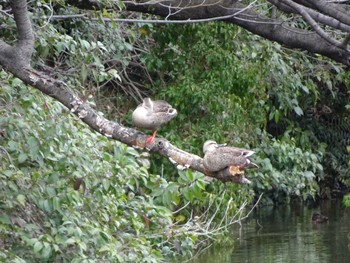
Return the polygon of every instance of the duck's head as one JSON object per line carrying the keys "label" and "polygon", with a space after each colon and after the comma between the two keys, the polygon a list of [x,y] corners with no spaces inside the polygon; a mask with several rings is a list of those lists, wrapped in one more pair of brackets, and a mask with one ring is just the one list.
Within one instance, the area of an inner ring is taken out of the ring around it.
{"label": "duck's head", "polygon": [[206,154],[206,152],[215,150],[218,146],[217,142],[213,140],[207,140],[203,145],[203,153]]}
{"label": "duck's head", "polygon": [[225,147],[227,146],[226,142],[225,144],[218,144],[216,141],[212,140],[208,140],[204,143],[203,148],[203,150],[204,154],[209,151],[212,151],[216,149],[217,148],[221,147]]}

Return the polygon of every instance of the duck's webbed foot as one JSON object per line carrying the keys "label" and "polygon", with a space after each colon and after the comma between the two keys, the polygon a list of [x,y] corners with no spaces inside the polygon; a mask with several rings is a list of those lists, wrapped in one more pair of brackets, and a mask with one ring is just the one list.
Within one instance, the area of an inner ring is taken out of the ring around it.
{"label": "duck's webbed foot", "polygon": [[146,140],[146,144],[151,144],[154,139],[156,136],[157,130],[155,130],[152,136],[147,137]]}

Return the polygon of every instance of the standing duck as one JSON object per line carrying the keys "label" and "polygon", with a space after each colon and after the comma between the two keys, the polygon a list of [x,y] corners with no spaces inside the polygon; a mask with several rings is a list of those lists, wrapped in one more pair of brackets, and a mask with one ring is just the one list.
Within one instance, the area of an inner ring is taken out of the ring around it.
{"label": "standing duck", "polygon": [[152,136],[146,138],[146,143],[151,143],[155,137],[158,129],[164,124],[168,122],[176,116],[177,116],[177,110],[173,108],[170,104],[162,100],[158,100],[152,101],[151,98],[144,98],[142,104],[138,105],[138,107],[133,111],[132,116],[132,122],[134,126],[138,128],[142,128],[154,131]]}
{"label": "standing duck", "polygon": [[248,158],[255,153],[254,151],[233,147],[228,147],[222,144],[218,144],[212,140],[208,140],[204,143],[203,148],[204,156],[203,161],[204,167],[210,172],[218,172],[218,176],[219,175],[224,177],[233,176],[230,180],[242,184],[246,183],[250,183],[250,181],[244,177],[244,170],[252,168],[256,168],[259,167]]}

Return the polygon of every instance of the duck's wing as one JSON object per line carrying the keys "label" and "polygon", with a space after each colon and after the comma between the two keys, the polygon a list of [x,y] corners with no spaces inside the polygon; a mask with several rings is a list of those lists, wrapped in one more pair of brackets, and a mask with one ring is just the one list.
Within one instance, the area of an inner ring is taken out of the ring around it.
{"label": "duck's wing", "polygon": [[241,169],[247,169],[252,168],[257,166],[249,160],[248,156],[252,155],[255,152],[246,149],[231,147],[218,147],[213,150],[206,153],[204,157],[204,166],[210,171],[219,171],[227,167],[231,166],[235,166]]}
{"label": "duck's wing", "polygon": [[255,152],[253,151],[241,148],[233,147],[218,147],[215,149],[215,153],[221,155],[228,155],[240,157],[248,157],[254,154]]}
{"label": "duck's wing", "polygon": [[157,101],[153,101],[153,110],[155,113],[159,113],[163,112],[167,113],[169,109],[172,109],[172,106],[170,104],[163,100],[155,100]]}

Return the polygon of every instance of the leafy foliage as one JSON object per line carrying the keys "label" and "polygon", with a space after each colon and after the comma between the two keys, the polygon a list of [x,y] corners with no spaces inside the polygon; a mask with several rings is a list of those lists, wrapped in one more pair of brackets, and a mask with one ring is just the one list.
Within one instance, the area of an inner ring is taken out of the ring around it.
{"label": "leafy foliage", "polygon": [[[303,103],[305,96],[315,103],[320,95],[313,77],[312,71],[323,81],[324,70],[316,65],[309,57],[286,50],[277,44],[273,45],[245,32],[222,23],[211,23],[203,25],[187,25],[181,27],[181,36],[179,37],[179,26],[162,26],[153,34],[158,44],[152,49],[153,53],[145,57],[146,64],[151,72],[162,72],[161,80],[154,92],[161,98],[165,98],[179,109],[179,116],[170,123],[167,135],[173,142],[178,139],[172,134],[180,134],[182,139],[176,142],[184,148],[191,146],[190,151],[201,154],[202,145],[206,139],[214,139],[220,142],[226,142],[232,145],[256,149],[257,153],[256,161],[261,168],[251,174],[256,193],[265,192],[270,193],[264,196],[274,202],[286,201],[292,196],[299,196],[303,199],[317,194],[319,189],[317,181],[323,178],[323,160],[325,148],[321,141],[315,143],[313,134],[300,128],[300,119],[304,114]],[[282,126],[282,131],[273,131]],[[302,58],[306,63],[299,63]],[[277,137],[272,137],[266,130]]]}
{"label": "leafy foliage", "polygon": [[[168,181],[163,176],[148,173],[149,162],[147,155],[91,132],[57,103],[40,94],[30,91],[17,79],[13,78],[2,71],[0,81],[3,88],[0,95],[1,107],[0,130],[1,169],[0,176],[0,226],[2,251],[0,257],[2,261],[27,262],[48,261],[97,262],[114,260],[120,262],[132,261],[140,262],[146,259],[150,262],[160,262],[167,256],[183,254],[188,256],[195,247],[201,233],[197,224],[193,222],[193,212],[213,219],[212,227],[221,227],[222,216],[232,217],[248,195],[242,190],[236,191],[237,196],[221,189],[225,192],[221,197],[206,181],[203,174],[190,171],[182,172],[177,182]],[[210,203],[211,208],[200,211]],[[237,190],[237,186],[228,187]],[[226,231],[222,229],[217,235]],[[228,209],[217,209],[222,206]]]}
{"label": "leafy foliage", "polygon": [[266,142],[260,145],[259,152],[259,158],[258,162],[260,166],[258,171],[254,173],[254,177],[255,187],[258,189],[264,189],[264,192],[276,203],[284,202],[292,196],[301,196],[303,200],[306,200],[309,195],[314,196],[317,192],[318,188],[317,181],[317,175],[319,179],[323,174],[323,167],[320,162],[322,159],[322,152],[317,155],[311,152],[303,150],[297,146],[294,140],[290,138],[285,138],[282,141],[273,139],[267,143]]}
{"label": "leafy foliage", "polygon": [[[50,23],[46,22],[53,8],[57,15],[65,16],[76,15],[77,9],[69,6],[63,1],[56,1],[53,7],[44,1],[33,1],[34,29],[36,33],[36,40],[35,45],[36,53],[33,61],[38,68],[68,83],[79,91],[84,98],[94,97],[98,108],[107,114],[124,114],[123,105],[134,106],[135,101],[140,101],[147,91],[140,79],[147,83],[151,81],[139,57],[148,45],[147,31],[143,30],[143,26],[123,24],[117,24],[111,21],[106,23],[99,19],[100,13],[95,11],[88,13],[93,19],[72,19],[54,20]],[[101,15],[106,18],[113,18],[119,15],[120,1],[103,1],[111,10],[103,10]]]}
{"label": "leafy foliage", "polygon": [[[161,260],[164,245],[172,243],[172,237],[164,235],[164,230],[172,227],[181,233],[181,227],[172,226],[173,214],[167,207],[157,205],[153,200],[157,186],[147,183],[158,181],[160,176],[149,174],[140,154],[133,149],[107,139],[90,131],[76,120],[58,104],[38,94],[31,92],[18,81],[1,72],[2,79],[0,128],[2,132],[1,142],[0,205],[1,209],[0,222],[2,249],[1,257],[5,262],[15,258],[17,263],[24,259],[28,262],[66,260],[73,262],[99,262],[110,259],[122,262],[129,261],[139,261],[145,258],[155,262]],[[177,242],[187,244],[190,237],[184,235],[176,238]],[[203,188],[204,184],[197,181],[193,185]]]}
{"label": "leafy foliage", "polygon": [[[47,22],[50,9],[45,1],[31,1],[31,7],[36,35],[36,54],[33,60],[34,66],[70,84],[87,100],[109,116],[129,123],[129,114],[141,96],[152,93],[156,97],[167,100],[178,109],[179,115],[159,133],[183,149],[201,155],[203,142],[208,139],[256,150],[255,161],[261,168],[247,174],[253,182],[252,186],[224,185],[220,182],[209,181],[201,174],[190,170],[178,171],[167,161],[151,156],[151,170],[149,156],[93,133],[58,104],[26,87],[17,79],[0,71],[0,233],[0,261],[28,262],[49,261],[88,262],[115,261],[120,262],[133,261],[159,262],[168,256],[181,254],[188,256],[206,238],[218,237],[228,230],[223,223],[237,215],[242,216],[241,205],[254,201],[254,196],[265,193],[265,202],[284,202],[293,197],[307,198],[321,193],[318,185],[330,178],[346,183],[348,179],[348,110],[347,89],[350,79],[338,65],[328,63],[265,41],[240,29],[219,22],[204,24],[152,26],[148,24],[130,26],[93,20],[77,19]],[[0,17],[0,21],[6,26],[0,35],[8,41],[14,41],[15,25],[9,17]],[[76,10],[66,5],[65,1],[52,1],[56,14],[75,14]],[[118,2],[103,1],[110,4],[111,9],[102,11],[103,17],[117,17]],[[324,104],[338,114],[333,117],[323,115]]]}

